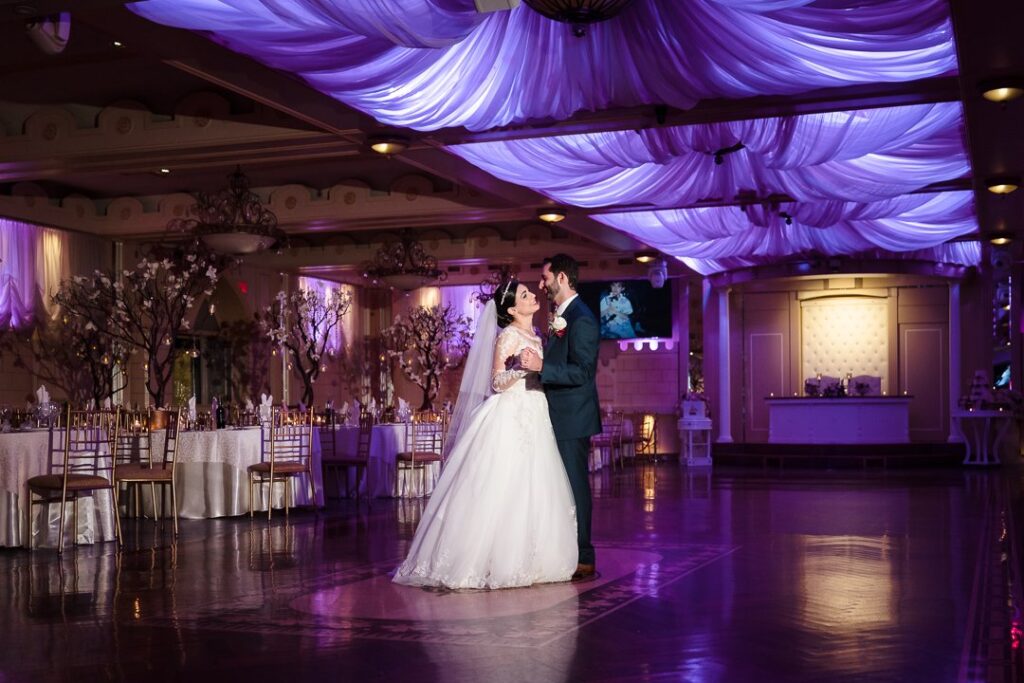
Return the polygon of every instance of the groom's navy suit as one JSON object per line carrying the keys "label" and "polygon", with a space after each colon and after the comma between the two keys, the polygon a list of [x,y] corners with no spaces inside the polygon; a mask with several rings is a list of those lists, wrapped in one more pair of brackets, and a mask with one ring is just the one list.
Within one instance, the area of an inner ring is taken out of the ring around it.
{"label": "groom's navy suit", "polygon": [[599,346],[599,328],[596,318],[578,296],[569,305],[561,316],[566,322],[565,334],[559,336],[552,332],[546,345],[541,378],[548,401],[549,411],[560,453],[565,467],[576,504],[579,553],[579,564],[594,564],[595,554],[590,538],[592,506],[588,467],[589,437],[602,431],[599,404],[595,381]]}

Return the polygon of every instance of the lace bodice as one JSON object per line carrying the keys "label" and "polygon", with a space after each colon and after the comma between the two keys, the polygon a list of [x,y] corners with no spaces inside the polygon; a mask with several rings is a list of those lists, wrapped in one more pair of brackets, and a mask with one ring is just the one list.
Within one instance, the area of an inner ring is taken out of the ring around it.
{"label": "lace bodice", "polygon": [[531,347],[543,358],[543,350],[540,338],[513,325],[509,325],[503,329],[496,340],[491,385],[494,392],[503,392],[512,390],[523,391],[541,388],[541,384],[537,373],[528,371],[519,366],[519,355],[524,348]]}

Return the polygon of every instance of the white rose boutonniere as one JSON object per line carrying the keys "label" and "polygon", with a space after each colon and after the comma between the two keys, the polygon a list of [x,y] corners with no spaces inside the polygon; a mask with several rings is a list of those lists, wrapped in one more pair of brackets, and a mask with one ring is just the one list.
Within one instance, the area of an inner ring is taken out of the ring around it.
{"label": "white rose boutonniere", "polygon": [[565,319],[561,316],[557,316],[552,319],[549,328],[551,333],[555,334],[556,336],[561,337],[566,333],[567,323]]}

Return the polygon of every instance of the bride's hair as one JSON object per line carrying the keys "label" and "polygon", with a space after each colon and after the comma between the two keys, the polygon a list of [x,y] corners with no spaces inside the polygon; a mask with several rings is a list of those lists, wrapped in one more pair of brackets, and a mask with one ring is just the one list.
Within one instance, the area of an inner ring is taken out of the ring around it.
{"label": "bride's hair", "polygon": [[496,311],[497,322],[499,327],[503,328],[512,323],[514,319],[512,315],[507,310],[514,306],[517,291],[519,284],[517,279],[513,278],[505,282],[501,283],[495,291],[494,296]]}

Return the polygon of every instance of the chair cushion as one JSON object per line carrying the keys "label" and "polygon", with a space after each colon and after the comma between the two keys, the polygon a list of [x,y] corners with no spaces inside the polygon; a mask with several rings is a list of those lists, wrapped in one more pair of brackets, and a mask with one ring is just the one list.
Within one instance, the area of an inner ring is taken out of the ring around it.
{"label": "chair cushion", "polygon": [[[296,462],[278,462],[274,464],[274,474],[298,474],[306,471],[306,465]],[[248,466],[248,472],[265,473],[269,474],[271,469],[271,462],[261,462]]]}
{"label": "chair cushion", "polygon": [[400,452],[396,454],[396,460],[403,462],[411,462],[415,459],[415,462],[440,462],[442,459],[441,455],[435,452]]}
{"label": "chair cushion", "polygon": [[[84,490],[110,488],[111,484],[109,480],[100,476],[76,474],[69,474],[68,479],[68,490]],[[60,491],[63,487],[63,475],[57,474],[33,476],[28,481],[29,487],[33,489],[52,490]]]}
{"label": "chair cushion", "polygon": [[164,468],[159,466],[153,467],[139,463],[128,463],[115,465],[115,480],[120,481],[171,481],[173,473],[172,468]]}

